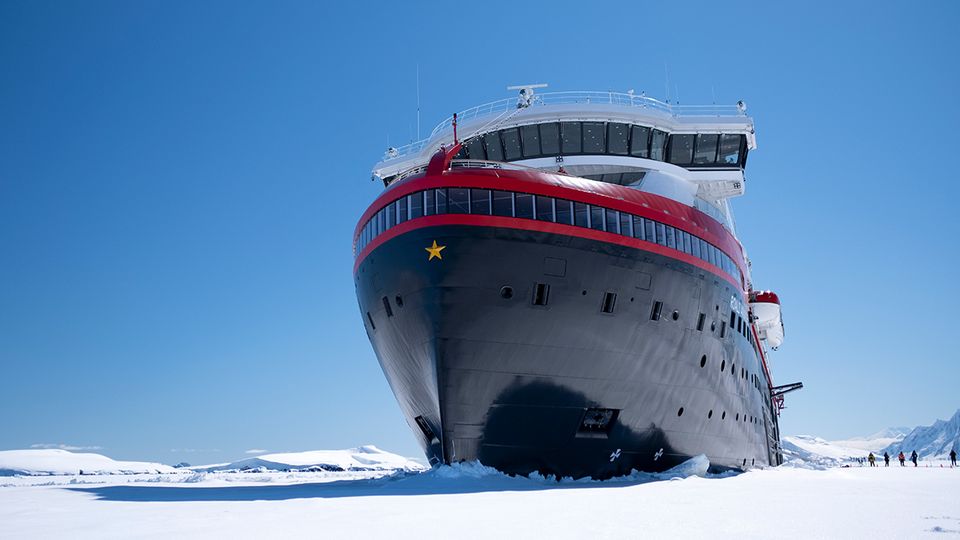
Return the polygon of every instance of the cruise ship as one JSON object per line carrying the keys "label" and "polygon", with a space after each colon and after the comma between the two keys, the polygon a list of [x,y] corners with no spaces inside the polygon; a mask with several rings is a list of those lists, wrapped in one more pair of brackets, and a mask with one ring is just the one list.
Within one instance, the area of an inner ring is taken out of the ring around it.
{"label": "cruise ship", "polygon": [[738,239],[729,199],[745,195],[745,165],[756,144],[754,124],[743,102],[728,106],[679,106],[631,92],[542,92],[543,84],[512,87],[519,95],[467,109],[441,122],[426,139],[387,151],[372,172],[386,188],[361,216],[354,235],[354,279],[363,324],[387,380],[412,431],[432,464],[478,461],[507,473],[606,478],[633,471],[662,471],[704,453],[714,469],[746,469],[782,463],[778,419],[785,395],[803,384],[773,385],[767,353],[782,344],[784,332],[778,295],[753,287],[748,256]]}

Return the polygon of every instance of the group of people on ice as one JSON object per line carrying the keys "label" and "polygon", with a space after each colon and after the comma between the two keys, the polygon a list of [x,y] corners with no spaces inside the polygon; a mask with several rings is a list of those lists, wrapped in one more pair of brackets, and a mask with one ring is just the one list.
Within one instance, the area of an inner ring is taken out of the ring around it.
{"label": "group of people on ice", "polygon": [[[949,455],[951,463],[951,467],[957,467],[957,453],[955,449],[952,449]],[[879,466],[876,464],[877,458],[871,451],[867,458],[870,466],[873,467]],[[910,456],[910,461],[917,467],[919,457],[915,449]],[[906,457],[902,451],[896,456],[901,466],[905,466]],[[886,467],[889,467],[890,460],[890,456],[888,452],[884,452],[883,457]],[[859,463],[863,463],[863,458],[858,458]]]}

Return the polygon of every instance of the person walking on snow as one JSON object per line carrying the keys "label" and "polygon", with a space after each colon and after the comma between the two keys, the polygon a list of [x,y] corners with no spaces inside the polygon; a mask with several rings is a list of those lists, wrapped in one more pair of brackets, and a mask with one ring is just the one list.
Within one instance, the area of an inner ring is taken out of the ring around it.
{"label": "person walking on snow", "polygon": [[870,452],[868,456],[868,459],[870,467],[874,467],[876,466],[874,453]]}
{"label": "person walking on snow", "polygon": [[911,458],[910,458],[916,468],[917,466],[918,456],[915,450],[914,450],[911,455]]}
{"label": "person walking on snow", "polygon": [[889,467],[890,456],[889,456],[888,452],[885,451],[884,455],[885,467]]}
{"label": "person walking on snow", "polygon": [[957,453],[955,449],[952,449],[949,455],[950,457],[951,463],[951,467],[956,467],[957,465],[957,461],[956,456],[957,458]]}
{"label": "person walking on snow", "polygon": [[905,457],[902,451],[901,451],[898,456],[898,459],[902,467],[905,466]]}

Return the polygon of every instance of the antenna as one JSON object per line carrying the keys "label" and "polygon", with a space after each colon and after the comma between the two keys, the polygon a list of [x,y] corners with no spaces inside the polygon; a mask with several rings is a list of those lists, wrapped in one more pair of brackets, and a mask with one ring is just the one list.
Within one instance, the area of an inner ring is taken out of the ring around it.
{"label": "antenna", "polygon": [[669,76],[667,64],[668,63],[664,62],[665,78],[664,84],[665,86],[665,99],[668,104],[670,102],[669,85]]}
{"label": "antenna", "polygon": [[419,63],[416,66],[416,94],[417,116],[417,140],[420,140],[421,127],[420,116],[420,95],[419,72]]}
{"label": "antenna", "polygon": [[533,103],[534,89],[539,88],[545,88],[549,85],[542,83],[538,84],[531,84],[508,86],[506,90],[520,90],[517,104],[517,108],[524,108],[529,106]]}

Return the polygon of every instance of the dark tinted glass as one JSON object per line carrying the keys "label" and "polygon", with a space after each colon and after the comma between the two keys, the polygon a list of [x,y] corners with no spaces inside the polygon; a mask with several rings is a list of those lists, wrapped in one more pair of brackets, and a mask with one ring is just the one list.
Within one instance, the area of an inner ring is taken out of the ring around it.
{"label": "dark tinted glass", "polygon": [[740,159],[740,152],[742,135],[735,135],[725,134],[720,137],[718,163],[728,165],[735,165],[739,163]]}
{"label": "dark tinted glass", "polygon": [[669,154],[668,159],[669,163],[685,165],[692,162],[695,135],[691,134],[675,134],[670,137]]}
{"label": "dark tinted glass", "polygon": [[556,222],[571,225],[573,224],[573,218],[572,201],[558,199],[555,201],[556,211]]}
{"label": "dark tinted glass", "polygon": [[454,214],[470,214],[470,202],[468,198],[470,190],[466,188],[449,188],[447,191],[447,212]]}
{"label": "dark tinted glass", "polygon": [[503,161],[504,159],[503,150],[501,145],[499,132],[491,132],[483,135],[486,151],[487,159],[493,161]]}
{"label": "dark tinted glass", "polygon": [[654,129],[651,134],[650,155],[650,159],[661,161],[665,160],[665,151],[667,139],[667,133],[659,130]]}
{"label": "dark tinted glass", "polygon": [[644,218],[637,216],[633,216],[633,235],[634,237],[642,240],[646,239]]}
{"label": "dark tinted glass", "polygon": [[510,129],[501,130],[501,136],[504,149],[504,156],[507,161],[511,161],[523,158],[521,151],[519,128],[512,128]]}
{"label": "dark tinted glass", "polygon": [[698,237],[691,237],[691,253],[694,257],[701,258],[700,241]]}
{"label": "dark tinted glass", "polygon": [[603,207],[591,206],[590,209],[590,214],[591,218],[590,223],[590,228],[598,230],[605,230],[604,211]]}
{"label": "dark tinted glass", "polygon": [[491,214],[490,205],[490,190],[482,189],[471,189],[471,214],[489,215]]}
{"label": "dark tinted glass", "polygon": [[696,148],[694,158],[694,164],[713,164],[716,160],[717,146],[719,138],[718,134],[699,134],[696,140]]}
{"label": "dark tinted glass", "polygon": [[560,132],[558,123],[539,124],[540,139],[542,154],[551,156],[560,154]]}
{"label": "dark tinted glass", "polygon": [[474,137],[467,142],[466,145],[468,149],[469,158],[476,160],[486,160],[486,153],[484,149],[483,141],[483,137]]}
{"label": "dark tinted glass", "polygon": [[515,207],[516,217],[521,218],[533,218],[533,196],[529,194],[516,193],[515,198]]}
{"label": "dark tinted glass", "polygon": [[620,233],[619,226],[619,212],[615,210],[606,209],[605,214],[606,224],[605,228],[607,232],[617,233],[618,234]]}
{"label": "dark tinted glass", "polygon": [[402,223],[408,219],[407,198],[403,197],[397,201],[397,224]]}
{"label": "dark tinted glass", "polygon": [[630,132],[627,124],[611,122],[607,124],[607,149],[608,154],[623,155],[628,155],[628,145]]}
{"label": "dark tinted glass", "polygon": [[632,126],[630,154],[636,157],[646,158],[649,157],[649,144],[650,128],[639,126]]}
{"label": "dark tinted glass", "polygon": [[632,236],[633,234],[632,223],[633,225],[632,216],[624,212],[620,212],[620,234],[627,236]]}
{"label": "dark tinted glass", "polygon": [[436,199],[434,190],[428,190],[423,192],[424,198],[424,202],[423,211],[425,216],[433,215],[436,214]]}
{"label": "dark tinted glass", "polygon": [[422,192],[418,192],[407,196],[410,210],[410,215],[411,219],[421,217],[423,214],[423,205],[422,207],[423,197]]}
{"label": "dark tinted glass", "polygon": [[575,225],[582,227],[588,227],[589,221],[588,222],[589,208],[585,203],[574,202]]}
{"label": "dark tinted glass", "polygon": [[507,216],[509,217],[513,215],[513,192],[495,191],[493,193],[493,214],[499,216]]}
{"label": "dark tinted glass", "polygon": [[690,233],[683,232],[683,240],[684,244],[683,251],[689,254],[692,254],[692,239]]}
{"label": "dark tinted glass", "polygon": [[539,195],[535,197],[536,203],[536,219],[544,221],[554,221],[553,202],[552,198]]}
{"label": "dark tinted glass", "polygon": [[675,233],[675,229],[670,226],[665,226],[666,238],[666,245],[671,248],[676,249]]}
{"label": "dark tinted glass", "polygon": [[386,227],[389,229],[396,225],[396,202],[390,204],[385,208],[386,214],[387,223]]}
{"label": "dark tinted glass", "polygon": [[644,227],[645,231],[645,240],[649,242],[656,243],[656,222],[648,219],[645,219]]}
{"label": "dark tinted glass", "polygon": [[435,189],[436,197],[437,214],[442,214],[447,213],[447,196],[445,188]]}
{"label": "dark tinted glass", "polygon": [[600,154],[604,153],[605,149],[604,123],[600,122],[582,122],[583,145],[582,149],[583,153]]}
{"label": "dark tinted glass", "polygon": [[561,150],[562,154],[578,154],[582,152],[581,137],[581,124],[578,122],[565,122],[561,124],[562,141]]}
{"label": "dark tinted glass", "polygon": [[666,246],[666,232],[665,225],[661,223],[656,223],[656,240],[658,244]]}
{"label": "dark tinted glass", "polygon": [[540,146],[540,139],[539,130],[537,125],[525,125],[520,128],[523,152],[523,157],[528,158],[538,157],[541,153]]}
{"label": "dark tinted glass", "polygon": [[606,183],[620,184],[622,173],[614,173],[610,174],[602,174],[600,180]]}

